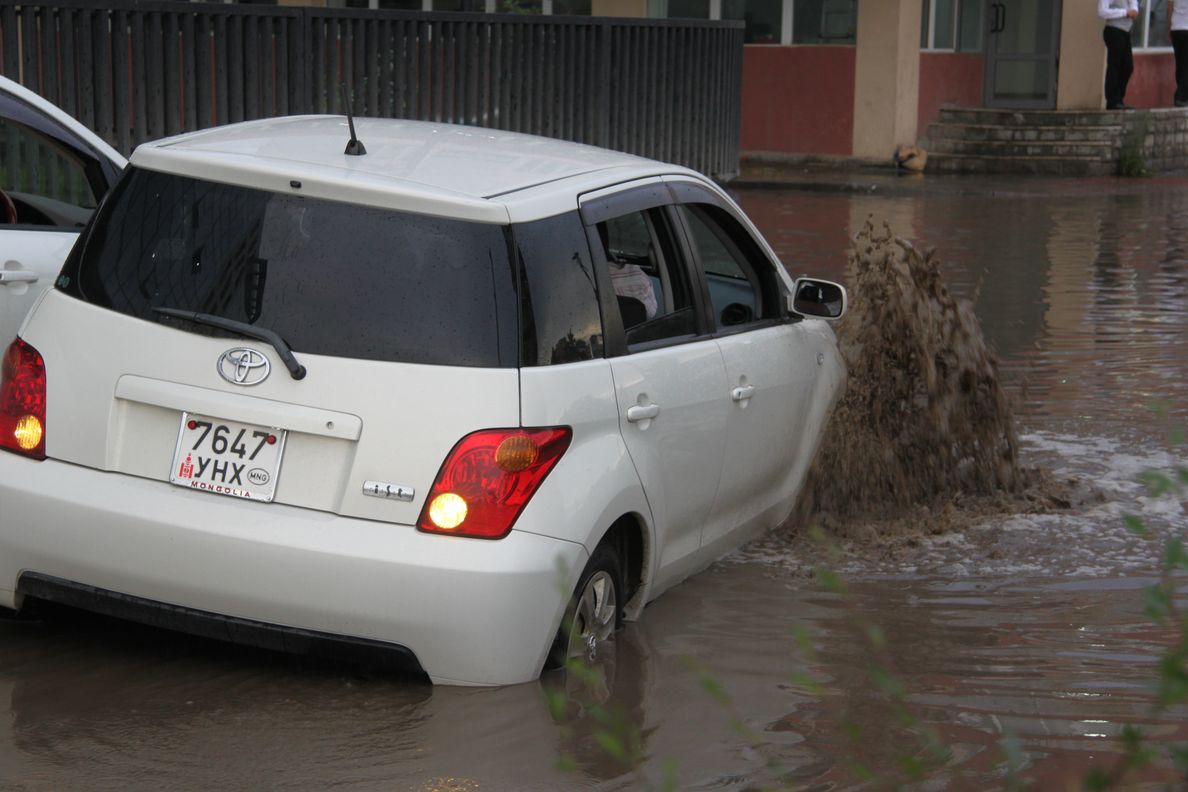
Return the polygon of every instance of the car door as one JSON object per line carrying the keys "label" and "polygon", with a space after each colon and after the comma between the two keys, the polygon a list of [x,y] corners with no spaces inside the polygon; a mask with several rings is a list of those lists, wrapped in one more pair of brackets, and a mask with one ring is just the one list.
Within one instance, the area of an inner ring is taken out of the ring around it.
{"label": "car door", "polygon": [[817,334],[806,333],[804,325],[788,316],[784,298],[786,288],[775,261],[736,216],[732,207],[709,189],[691,182],[671,185],[679,200],[675,208],[705,294],[716,343],[723,358],[729,393],[723,469],[716,502],[701,537],[702,546],[734,544],[748,532],[772,526],[787,517],[811,456],[804,451],[806,423],[810,420],[810,405],[817,378]]}
{"label": "car door", "polygon": [[670,194],[658,179],[649,183],[583,196],[582,214],[594,255],[606,341],[606,353],[611,365],[622,436],[646,493],[655,533],[653,595],[681,579],[697,568],[702,529],[713,505],[722,468],[722,449],[726,440],[727,395],[726,376],[719,348],[706,328],[700,296],[679,248]]}
{"label": "car door", "polygon": [[0,349],[7,345],[18,329],[31,304],[54,281],[81,228],[125,165],[122,157],[87,130],[40,97],[10,81],[0,77]]}

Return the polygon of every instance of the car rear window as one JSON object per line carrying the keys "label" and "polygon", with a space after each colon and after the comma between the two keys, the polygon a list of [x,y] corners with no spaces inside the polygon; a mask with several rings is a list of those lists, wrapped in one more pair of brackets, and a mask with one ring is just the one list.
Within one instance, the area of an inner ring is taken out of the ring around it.
{"label": "car rear window", "polygon": [[68,260],[58,284],[61,290],[84,301],[146,320],[166,323],[195,333],[229,335],[225,331],[161,316],[151,309],[161,307],[213,314],[278,332],[296,352],[385,361],[485,367],[515,367],[518,362],[515,289],[509,257],[509,230],[504,227],[270,192],[132,168],[101,208]]}

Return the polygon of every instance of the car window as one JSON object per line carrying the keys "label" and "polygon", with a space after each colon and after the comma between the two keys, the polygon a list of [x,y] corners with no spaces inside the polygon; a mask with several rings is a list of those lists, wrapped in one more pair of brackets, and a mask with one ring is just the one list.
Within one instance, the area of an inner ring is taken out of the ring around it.
{"label": "car window", "polygon": [[513,226],[513,235],[521,269],[521,366],[555,365],[589,359],[602,356],[602,329],[594,274],[588,243],[580,217],[576,211],[555,217]]}
{"label": "car window", "polygon": [[58,285],[68,295],[142,319],[167,323],[193,333],[226,335],[225,331],[161,316],[152,308],[163,307],[213,314],[275,331],[298,352],[387,361],[468,366],[511,367],[518,365],[516,302],[509,252],[509,228],[257,190],[132,168],[115,189],[66,263]]}
{"label": "car window", "polygon": [[677,254],[672,229],[662,207],[612,217],[597,224],[598,239],[602,243],[607,279],[614,290],[615,304],[621,317],[628,349],[694,335],[698,332],[696,312],[688,271]]}
{"label": "car window", "polygon": [[696,260],[704,273],[716,324],[721,329],[731,329],[754,322],[778,317],[777,285],[771,262],[754,241],[750,234],[737,221],[721,208],[708,204],[683,204],[678,207],[687,227]]}
{"label": "car window", "polygon": [[[85,225],[99,198],[89,178],[88,169],[94,167],[93,161],[54,137],[9,117],[0,116],[0,188],[11,199],[17,224],[40,226],[78,228]],[[0,223],[9,220],[4,212],[0,212]]]}

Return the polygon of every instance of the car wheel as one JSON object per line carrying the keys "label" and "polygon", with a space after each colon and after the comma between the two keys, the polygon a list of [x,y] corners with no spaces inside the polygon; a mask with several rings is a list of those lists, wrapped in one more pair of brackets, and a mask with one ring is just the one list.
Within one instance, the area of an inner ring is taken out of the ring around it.
{"label": "car wheel", "polygon": [[550,654],[550,666],[563,667],[572,659],[590,665],[613,657],[614,634],[620,623],[623,587],[621,565],[618,555],[609,545],[604,544],[597,547],[582,573]]}

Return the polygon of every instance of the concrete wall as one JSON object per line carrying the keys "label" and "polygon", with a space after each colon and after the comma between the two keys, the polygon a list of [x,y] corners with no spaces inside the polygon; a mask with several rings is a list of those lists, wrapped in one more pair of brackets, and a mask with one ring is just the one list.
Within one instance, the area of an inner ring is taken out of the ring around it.
{"label": "concrete wall", "polygon": [[849,155],[853,128],[855,47],[849,46],[751,46],[744,46],[741,124],[741,147],[744,151],[836,155]]}
{"label": "concrete wall", "polygon": [[1097,3],[1086,0],[1066,0],[1062,6],[1062,14],[1060,44],[1060,62],[1057,83],[1057,110],[1099,109],[1104,107],[1104,95],[1103,91],[1106,56],[1102,35],[1104,23],[1097,15]]}
{"label": "concrete wall", "polygon": [[1135,69],[1128,87],[1125,99],[1126,104],[1141,108],[1172,107],[1176,88],[1174,56],[1171,52],[1164,53],[1135,53]]}
{"label": "concrete wall", "polygon": [[921,52],[920,57],[917,126],[917,133],[920,138],[926,135],[929,124],[936,120],[941,107],[947,106],[962,107],[982,107],[984,88],[984,55],[980,53],[934,52]]}
{"label": "concrete wall", "polygon": [[599,16],[639,18],[647,17],[647,5],[646,0],[592,0],[592,16]]}
{"label": "concrete wall", "polygon": [[857,42],[855,75],[852,155],[882,160],[890,157],[897,144],[910,144],[916,142],[920,59],[919,54],[921,0],[880,0],[858,3]]}

